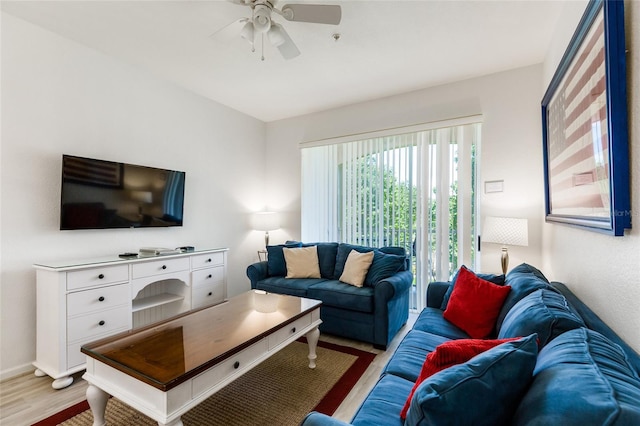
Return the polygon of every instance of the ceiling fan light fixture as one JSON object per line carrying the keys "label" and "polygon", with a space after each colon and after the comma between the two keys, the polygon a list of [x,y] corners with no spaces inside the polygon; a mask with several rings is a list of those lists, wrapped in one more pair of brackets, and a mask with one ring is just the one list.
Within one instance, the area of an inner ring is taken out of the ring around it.
{"label": "ceiling fan light fixture", "polygon": [[243,27],[240,33],[241,37],[246,40],[252,45],[254,44],[254,40],[255,34],[254,29],[254,25],[252,21],[248,21]]}
{"label": "ceiling fan light fixture", "polygon": [[269,41],[274,47],[278,47],[285,43],[286,39],[283,28],[280,24],[273,23],[268,33]]}
{"label": "ceiling fan light fixture", "polygon": [[253,24],[255,31],[265,33],[270,29],[271,25],[271,10],[268,6],[264,5],[256,5],[254,10],[253,17]]}

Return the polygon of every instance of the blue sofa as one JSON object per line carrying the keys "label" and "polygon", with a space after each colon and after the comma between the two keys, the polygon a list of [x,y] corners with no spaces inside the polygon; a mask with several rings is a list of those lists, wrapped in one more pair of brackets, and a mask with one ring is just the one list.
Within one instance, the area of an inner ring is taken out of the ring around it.
{"label": "blue sofa", "polygon": [[[511,286],[511,290],[504,303],[497,320],[494,337],[502,338],[526,336],[482,353],[463,364],[450,367],[431,376],[416,387],[405,422],[400,417],[400,413],[419,375],[426,356],[442,343],[456,339],[468,338],[467,334],[442,317],[453,284],[443,282],[431,283],[428,288],[427,306],[420,314],[414,326],[404,338],[384,369],[377,383],[365,399],[351,421],[353,425],[516,425],[640,425],[640,356],[621,339],[562,283],[548,281],[540,271],[523,263],[504,276],[483,276],[498,284]],[[303,426],[343,426],[348,424],[313,411],[303,421]]]}
{"label": "blue sofa", "polygon": [[[321,332],[371,343],[377,348],[385,349],[389,343],[408,319],[409,294],[414,275],[409,271],[405,250],[400,247],[390,247],[374,248],[333,242],[321,243],[312,243],[288,242],[287,244],[267,247],[268,260],[250,265],[247,269],[247,275],[251,282],[251,288],[274,293],[285,294],[321,300]],[[290,248],[316,246],[321,278],[285,278],[287,270],[283,251],[284,247]],[[361,253],[374,251],[373,262],[368,271],[363,287],[357,287],[339,281],[349,254],[353,249]]]}

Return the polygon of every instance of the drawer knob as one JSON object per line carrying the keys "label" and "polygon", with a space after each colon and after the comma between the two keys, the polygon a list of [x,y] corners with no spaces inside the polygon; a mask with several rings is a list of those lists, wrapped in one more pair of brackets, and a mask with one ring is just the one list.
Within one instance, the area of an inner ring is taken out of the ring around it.
{"label": "drawer knob", "polygon": [[240,365],[239,361],[236,361],[233,366],[235,368],[233,369],[238,369]]}
{"label": "drawer knob", "polygon": [[166,264],[165,266],[164,264],[161,268],[161,269],[166,270],[167,268]]}
{"label": "drawer knob", "polygon": [[210,292],[209,291],[208,296],[212,296],[212,292]]}
{"label": "drawer knob", "polygon": [[207,277],[207,279],[213,278],[212,277],[212,276],[210,273]]}
{"label": "drawer knob", "polygon": [[105,299],[105,297],[103,296],[101,296],[98,298],[99,302],[103,302]]}
{"label": "drawer knob", "polygon": [[208,263],[212,262],[212,260],[213,259],[209,258],[205,261]]}
{"label": "drawer knob", "polygon": [[293,327],[291,330],[292,333],[295,333],[296,331],[296,327]]}
{"label": "drawer knob", "polygon": [[98,326],[103,326],[105,325],[105,321],[103,320],[101,320],[98,324],[100,325]]}
{"label": "drawer knob", "polygon": [[104,277],[104,274],[99,274],[98,277],[100,279],[104,279],[105,275]]}

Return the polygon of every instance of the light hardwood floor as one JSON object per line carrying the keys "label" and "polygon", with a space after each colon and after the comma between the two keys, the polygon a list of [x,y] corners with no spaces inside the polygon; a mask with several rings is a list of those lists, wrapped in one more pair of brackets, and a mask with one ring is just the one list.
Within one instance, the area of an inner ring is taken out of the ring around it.
{"label": "light hardwood floor", "polygon": [[[52,379],[45,377],[37,377],[32,373],[28,373],[0,382],[0,426],[27,426],[52,415],[61,410],[84,400],[87,383],[81,378],[82,372],[75,374],[73,385],[61,390],[54,390],[51,386]],[[372,363],[334,414],[335,418],[346,421],[350,421],[363,400],[378,380],[379,375],[403,337],[411,328],[416,319],[416,315],[410,315],[408,322],[395,337],[385,352],[374,349],[372,345],[327,335],[321,335],[321,340],[352,347],[378,354]]]}

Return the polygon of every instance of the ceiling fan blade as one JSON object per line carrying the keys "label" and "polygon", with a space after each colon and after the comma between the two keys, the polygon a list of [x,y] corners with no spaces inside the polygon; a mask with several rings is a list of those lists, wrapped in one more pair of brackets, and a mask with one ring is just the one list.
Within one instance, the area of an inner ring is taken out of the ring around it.
{"label": "ceiling fan blade", "polygon": [[295,44],[281,25],[277,24],[273,24],[271,29],[269,32],[269,36],[270,40],[275,47],[277,47],[284,59],[288,60],[296,57],[300,55],[300,52]]}
{"label": "ceiling fan blade", "polygon": [[282,13],[286,20],[293,21],[315,23],[338,25],[341,20],[341,6],[337,5],[300,4],[287,4],[282,7]]}

